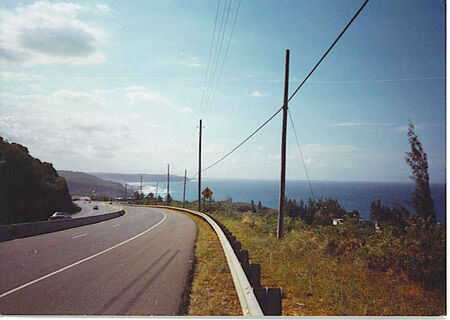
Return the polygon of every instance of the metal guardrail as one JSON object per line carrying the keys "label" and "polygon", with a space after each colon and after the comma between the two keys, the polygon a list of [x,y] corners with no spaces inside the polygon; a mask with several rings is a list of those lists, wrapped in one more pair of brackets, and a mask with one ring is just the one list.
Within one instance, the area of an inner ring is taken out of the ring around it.
{"label": "metal guardrail", "polygon": [[193,214],[199,216],[209,223],[217,235],[224,251],[241,307],[244,316],[281,315],[281,288],[264,288],[260,286],[260,264],[248,264],[248,250],[241,250],[241,243],[236,241],[236,239],[226,227],[208,215],[203,213],[187,209],[167,206],[153,205],[150,207],[164,208]]}

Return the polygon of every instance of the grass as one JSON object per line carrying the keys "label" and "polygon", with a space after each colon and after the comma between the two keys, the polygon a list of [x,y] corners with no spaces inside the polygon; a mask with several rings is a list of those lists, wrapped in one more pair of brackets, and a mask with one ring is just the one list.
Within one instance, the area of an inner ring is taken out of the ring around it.
{"label": "grass", "polygon": [[198,229],[198,237],[195,252],[197,262],[195,267],[193,280],[191,290],[189,311],[187,316],[237,316],[242,315],[241,309],[225,256],[217,236],[210,226],[202,219],[196,216],[190,215],[192,219],[196,222]]}
{"label": "grass", "polygon": [[286,233],[285,239],[277,240],[273,232],[261,232],[261,230],[274,229],[267,220],[250,215],[243,215],[216,213],[215,216],[226,225],[242,244],[243,248],[248,250],[252,262],[262,264],[261,284],[271,287],[282,287],[285,297],[283,301],[283,316],[348,316],[441,315],[445,314],[445,294],[438,291],[428,291],[418,284],[397,273],[371,270],[363,263],[347,256],[333,257],[325,253],[326,242],[317,230],[306,227],[297,227]]}
{"label": "grass", "polygon": [[[235,203],[217,203],[212,214],[228,227],[241,243],[243,248],[249,250],[250,262],[262,264],[261,285],[269,287],[283,287],[283,316],[437,316],[445,314],[445,290],[427,290],[418,283],[410,280],[406,275],[390,270],[384,272],[368,268],[366,261],[351,255],[333,256],[327,253],[328,238],[327,227],[310,227],[298,220],[285,220],[285,237],[281,240],[276,239],[276,219],[273,219],[273,210],[265,208],[263,214],[259,215],[244,211],[249,204]],[[189,316],[222,315],[241,315],[239,304],[225,258],[216,235],[206,222],[199,218],[193,217],[199,229],[196,253],[197,263],[193,280]],[[171,205],[181,205],[176,202]]]}

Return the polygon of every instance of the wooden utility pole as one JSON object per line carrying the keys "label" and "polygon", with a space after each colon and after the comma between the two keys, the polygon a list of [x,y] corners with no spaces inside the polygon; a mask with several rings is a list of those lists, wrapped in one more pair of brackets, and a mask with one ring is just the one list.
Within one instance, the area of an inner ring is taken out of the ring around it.
{"label": "wooden utility pole", "polygon": [[199,130],[199,158],[198,181],[198,211],[201,212],[201,151],[202,133],[202,119],[200,119]]}
{"label": "wooden utility pole", "polygon": [[185,168],[184,183],[183,198],[183,209],[185,206],[185,199],[186,185],[186,181],[187,171]]}
{"label": "wooden utility pole", "polygon": [[143,177],[141,173],[140,178],[140,192],[142,195],[142,188],[144,187],[142,185]]}
{"label": "wooden utility pole", "polygon": [[159,182],[156,183],[155,197],[155,199],[158,195],[158,186]]}
{"label": "wooden utility pole", "polygon": [[167,194],[166,199],[168,205],[169,203],[169,196],[170,196],[169,192],[170,176],[170,167],[168,163],[167,170],[168,170],[167,173]]}
{"label": "wooden utility pole", "polygon": [[286,167],[286,135],[287,127],[288,105],[288,95],[289,73],[289,57],[290,53],[288,48],[286,51],[285,77],[284,99],[283,102],[283,111],[282,134],[281,157],[281,172],[280,187],[279,206],[278,221],[277,236],[280,240],[283,236],[284,223],[285,203],[285,189]]}

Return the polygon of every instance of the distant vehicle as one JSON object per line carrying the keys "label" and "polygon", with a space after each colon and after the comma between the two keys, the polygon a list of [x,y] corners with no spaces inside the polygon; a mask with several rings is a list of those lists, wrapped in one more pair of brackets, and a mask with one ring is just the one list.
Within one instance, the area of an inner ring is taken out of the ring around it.
{"label": "distant vehicle", "polygon": [[51,216],[50,216],[48,220],[50,221],[55,220],[67,219],[71,219],[71,217],[69,213],[63,212],[56,212]]}
{"label": "distant vehicle", "polygon": [[98,206],[94,206],[93,209],[94,210],[98,210]]}

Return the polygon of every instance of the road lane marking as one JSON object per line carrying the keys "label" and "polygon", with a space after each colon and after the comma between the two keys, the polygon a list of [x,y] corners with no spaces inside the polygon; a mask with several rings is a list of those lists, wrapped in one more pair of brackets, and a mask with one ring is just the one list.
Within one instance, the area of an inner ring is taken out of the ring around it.
{"label": "road lane marking", "polygon": [[117,224],[112,227],[114,228],[120,226],[120,224]]}
{"label": "road lane marking", "polygon": [[164,215],[164,218],[156,224],[144,231],[133,237],[119,243],[109,248],[90,256],[55,271],[15,288],[4,293],[0,294],[0,298],[2,298],[17,291],[27,287],[31,285],[41,281],[52,276],[62,272],[75,266],[92,259],[103,254],[112,250],[137,238],[141,236],[155,228],[161,224],[166,220],[167,216],[165,213],[160,210],[157,210]]}
{"label": "road lane marking", "polygon": [[84,234],[83,234],[76,236],[72,237],[72,239],[74,239],[85,236],[88,234],[86,233]]}

